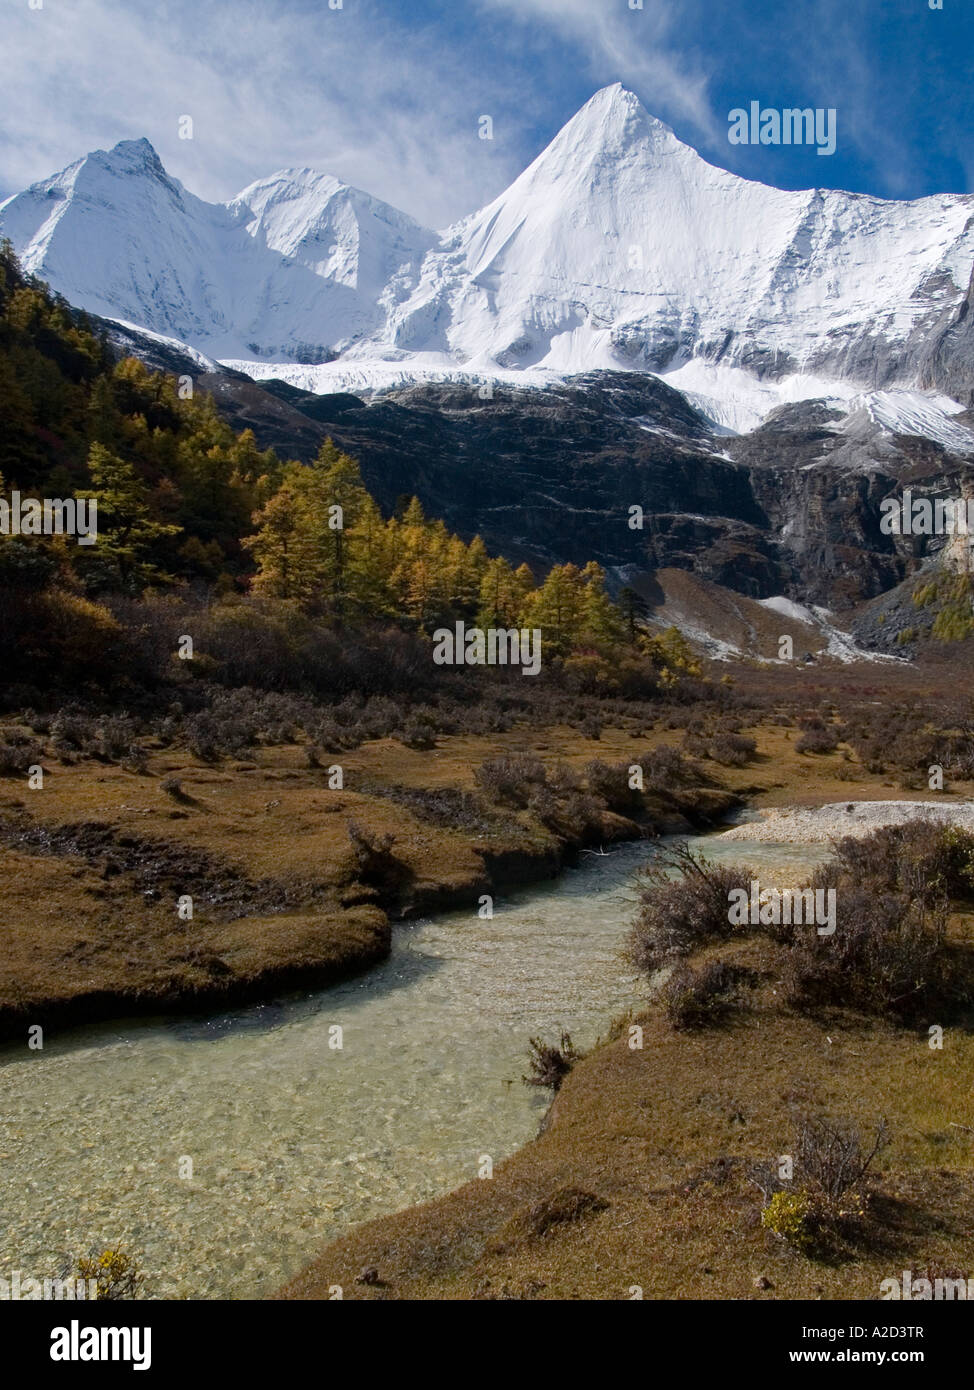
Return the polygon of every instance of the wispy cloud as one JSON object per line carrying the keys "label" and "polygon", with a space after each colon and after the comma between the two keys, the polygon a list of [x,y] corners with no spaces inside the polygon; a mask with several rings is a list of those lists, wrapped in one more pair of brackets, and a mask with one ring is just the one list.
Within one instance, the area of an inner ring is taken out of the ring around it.
{"label": "wispy cloud", "polygon": [[[48,0],[37,10],[25,0],[5,0],[3,81],[0,85],[0,194],[16,191],[93,149],[146,134],[171,172],[202,197],[224,199],[282,166],[309,166],[338,175],[438,228],[486,203],[517,175],[596,88],[620,80],[636,91],[648,109],[724,167],[790,186],[808,174],[877,193],[907,196],[955,185],[972,167],[969,134],[974,105],[958,54],[965,51],[962,6],[933,13],[922,4],[890,19],[842,0],[749,0],[746,8],[715,0],[644,0],[640,10],[625,0],[343,0],[340,10],[323,0]],[[839,110],[840,149],[834,160],[802,161],[803,151],[732,147],[727,142],[726,112],[745,97],[834,106]],[[495,139],[478,139],[478,119],[493,116]],[[194,140],[178,139],[178,120],[192,115]]]}
{"label": "wispy cloud", "polygon": [[708,75],[698,59],[690,54],[687,43],[690,5],[677,6],[670,0],[642,0],[642,8],[630,9],[625,0],[474,0],[482,9],[505,13],[511,22],[525,28],[543,24],[574,43],[598,87],[618,80],[633,88],[654,115],[691,125],[697,134],[711,140],[718,130],[708,96]]}
{"label": "wispy cloud", "polygon": [[[271,6],[252,0],[175,0],[135,7],[112,0],[45,0],[41,10],[31,10],[26,1],[5,6],[5,75],[0,103],[0,182],[9,192],[53,171],[92,148],[109,146],[120,139],[148,135],[171,172],[203,197],[226,199],[252,180],[285,165],[314,167],[336,174],[405,209],[427,224],[441,225],[481,204],[520,170],[523,151],[505,143],[478,140],[477,119],[488,96],[498,109],[509,100],[502,74],[479,74],[473,83],[468,63],[433,31],[401,25],[393,7],[367,0],[345,0],[341,10],[297,0]],[[193,117],[194,139],[178,139],[178,121],[185,114]]]}

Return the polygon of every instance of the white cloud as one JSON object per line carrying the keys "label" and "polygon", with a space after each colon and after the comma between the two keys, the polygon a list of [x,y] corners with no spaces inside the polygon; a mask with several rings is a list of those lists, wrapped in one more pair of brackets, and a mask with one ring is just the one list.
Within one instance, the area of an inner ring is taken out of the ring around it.
{"label": "white cloud", "polygon": [[[0,103],[0,184],[9,193],[62,167],[89,150],[146,134],[167,166],[193,192],[211,199],[229,198],[246,184],[283,166],[310,166],[335,174],[412,213],[428,225],[441,226],[493,197],[523,166],[525,151],[512,142],[478,140],[477,117],[508,102],[502,76],[479,73],[471,96],[471,75],[460,58],[430,32],[404,29],[384,5],[348,0],[341,11],[299,0],[271,6],[252,0],[177,0],[134,7],[115,0],[46,0],[39,11],[13,0],[5,8],[5,75]],[[194,140],[179,140],[176,127],[180,116],[193,116]]]}

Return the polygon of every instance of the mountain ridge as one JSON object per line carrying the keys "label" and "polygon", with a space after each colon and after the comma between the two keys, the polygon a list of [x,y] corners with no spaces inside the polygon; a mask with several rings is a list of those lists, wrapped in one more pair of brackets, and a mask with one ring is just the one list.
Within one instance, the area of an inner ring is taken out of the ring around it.
{"label": "mountain ridge", "polygon": [[619,83],[596,92],[509,187],[484,207],[438,233],[364,191],[318,171],[285,169],[255,181],[226,203],[205,203],[169,176],[148,140],[121,141],[112,151],[97,151],[0,204],[0,232],[10,237],[25,266],[81,307],[171,337],[244,370],[298,362],[316,367],[315,390],[357,389],[363,380],[457,373],[494,379],[511,372],[530,385],[600,368],[658,373],[706,409],[742,391],[761,419],[755,392],[772,390],[769,409],[785,401],[895,385],[944,390],[965,404],[974,378],[974,342],[968,312],[974,266],[974,195],[939,194],[904,203],[834,190],[785,191],[739,177],[705,160]]}

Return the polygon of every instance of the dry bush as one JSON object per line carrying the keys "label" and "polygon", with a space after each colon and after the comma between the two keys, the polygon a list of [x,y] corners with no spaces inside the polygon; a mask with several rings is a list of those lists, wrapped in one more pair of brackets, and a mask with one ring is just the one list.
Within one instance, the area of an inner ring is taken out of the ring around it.
{"label": "dry bush", "polygon": [[905,1020],[924,1014],[931,1006],[947,1008],[958,1002],[962,989],[956,958],[946,943],[946,914],[903,895],[879,892],[840,881],[836,891],[836,931],[821,937],[814,926],[800,925],[786,929],[791,943],[781,973],[787,1002],[804,1010],[825,1007],[848,1007]]}
{"label": "dry bush", "polygon": [[541,760],[531,755],[516,755],[489,759],[476,769],[474,776],[475,783],[491,800],[521,809],[527,806],[530,799],[546,782],[545,767]]}
{"label": "dry bush", "polygon": [[727,766],[744,766],[754,758],[757,750],[756,742],[753,738],[736,733],[721,730],[716,733],[710,742],[708,747],[709,755],[714,761]]}
{"label": "dry bush", "polygon": [[43,749],[36,743],[20,743],[0,742],[0,776],[17,776],[25,774],[30,766],[40,764],[43,756]]}
{"label": "dry bush", "polygon": [[138,734],[138,727],[134,720],[124,716],[112,715],[100,719],[97,724],[95,734],[95,753],[100,757],[115,762],[120,762],[126,758]]}
{"label": "dry bush", "polygon": [[886,892],[900,892],[929,904],[949,899],[974,899],[974,833],[927,818],[882,828],[865,838],[844,837],[834,845],[839,872],[851,882]]}
{"label": "dry bush", "polygon": [[822,725],[806,728],[795,744],[795,752],[800,753],[828,754],[835,751],[839,741],[836,732],[833,728]]}
{"label": "dry bush", "polygon": [[838,1255],[852,1256],[867,1232],[873,1188],[871,1170],[876,1159],[891,1143],[889,1127],[883,1118],[868,1135],[857,1122],[849,1120],[834,1120],[821,1116],[801,1116],[798,1121],[792,1147],[792,1175],[784,1177],[777,1163],[753,1165],[749,1174],[750,1180],[762,1193],[765,1202],[761,1223],[805,1255],[832,1260]]}
{"label": "dry bush", "polygon": [[536,1037],[529,1039],[529,1061],[532,1075],[522,1077],[524,1084],[537,1087],[548,1087],[556,1092],[581,1055],[574,1046],[571,1036],[566,1030],[561,1036],[558,1044],[552,1044]]}
{"label": "dry bush", "polygon": [[889,1128],[885,1120],[879,1120],[873,1135],[867,1141],[858,1125],[850,1121],[833,1121],[823,1117],[806,1116],[799,1119],[794,1148],[795,1176],[823,1201],[832,1206],[839,1203],[848,1192],[862,1189],[871,1166],[879,1155],[891,1142]]}
{"label": "dry bush", "polygon": [[640,790],[630,787],[629,764],[623,762],[611,765],[598,760],[592,760],[585,765],[584,774],[589,791],[595,796],[601,798],[612,811],[625,814],[638,811],[644,805]]}
{"label": "dry bush", "polygon": [[748,890],[754,872],[745,867],[724,867],[696,857],[685,843],[660,853],[654,862],[641,871],[637,891],[641,905],[629,936],[630,956],[637,968],[649,973],[711,941],[726,939],[739,930],[729,922],[729,893],[736,889]]}
{"label": "dry bush", "polygon": [[749,976],[746,972],[723,961],[711,961],[697,969],[686,964],[677,964],[661,988],[660,995],[669,1022],[677,1030],[686,1030],[719,1025],[743,1004]]}

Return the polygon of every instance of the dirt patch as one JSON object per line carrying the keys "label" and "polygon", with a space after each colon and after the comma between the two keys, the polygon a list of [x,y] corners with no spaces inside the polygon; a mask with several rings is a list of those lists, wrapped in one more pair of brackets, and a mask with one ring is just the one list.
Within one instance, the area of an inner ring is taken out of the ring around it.
{"label": "dirt patch", "polygon": [[220,918],[251,915],[255,912],[284,911],[298,903],[324,899],[325,886],[312,883],[301,885],[277,883],[271,880],[250,881],[238,868],[203,850],[155,838],[147,839],[96,821],[57,826],[0,820],[0,845],[26,853],[78,857],[97,871],[104,880],[124,876],[132,892],[150,902],[175,899],[190,893],[196,906],[204,907]]}

